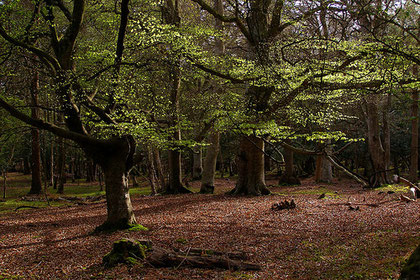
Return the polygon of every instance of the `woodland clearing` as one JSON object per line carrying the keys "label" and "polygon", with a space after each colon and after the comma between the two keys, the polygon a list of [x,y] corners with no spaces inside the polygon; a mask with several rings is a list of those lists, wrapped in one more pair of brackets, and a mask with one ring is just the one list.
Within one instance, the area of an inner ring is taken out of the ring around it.
{"label": "woodland clearing", "polygon": [[[420,225],[419,220],[420,206],[418,202],[407,203],[399,201],[399,191],[404,189],[390,186],[386,189],[365,190],[348,180],[335,181],[331,184],[318,184],[307,178],[300,186],[284,187],[274,186],[270,188],[274,195],[255,197],[223,195],[223,193],[233,187],[235,179],[216,179],[216,195],[187,194],[183,195],[153,196],[133,195],[133,206],[139,223],[147,227],[150,231],[122,231],[93,235],[89,234],[106,219],[106,206],[104,200],[80,205],[71,204],[53,207],[4,212],[0,214],[0,279],[392,279],[397,278],[405,261],[420,241]],[[231,271],[219,269],[200,269],[181,266],[177,268],[155,268],[140,263],[130,266],[123,264],[107,270],[102,265],[102,257],[111,250],[113,242],[122,238],[147,239],[164,248],[175,248],[186,251],[190,248],[203,248],[225,252],[238,251],[248,253],[252,262],[262,264],[262,271]],[[297,205],[295,209],[275,211],[271,209],[272,204],[293,198]],[[193,190],[199,189],[199,182],[189,184]],[[350,210],[349,204],[359,206],[359,210]],[[319,199],[321,194],[325,194],[325,198]],[[268,180],[268,184],[276,182]]]}

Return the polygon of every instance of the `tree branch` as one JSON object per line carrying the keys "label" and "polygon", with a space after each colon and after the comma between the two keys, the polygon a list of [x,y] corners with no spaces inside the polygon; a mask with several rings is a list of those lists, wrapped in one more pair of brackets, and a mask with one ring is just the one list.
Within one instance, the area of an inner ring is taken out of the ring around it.
{"label": "tree branch", "polygon": [[89,136],[67,130],[39,119],[34,119],[27,115],[19,111],[7,102],[2,98],[0,98],[0,106],[8,112],[12,116],[22,121],[27,124],[35,127],[41,129],[46,130],[58,136],[68,139],[72,140],[79,144],[92,146],[99,145],[104,145],[107,143],[106,140],[99,140]]}

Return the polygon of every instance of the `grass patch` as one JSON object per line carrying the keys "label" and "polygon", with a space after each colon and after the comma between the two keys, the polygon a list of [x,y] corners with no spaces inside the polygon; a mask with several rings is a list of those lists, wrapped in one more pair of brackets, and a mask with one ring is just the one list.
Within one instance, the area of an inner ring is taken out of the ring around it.
{"label": "grass patch", "polygon": [[279,192],[275,192],[275,194],[284,196],[297,195],[318,195],[325,194],[326,199],[327,198],[337,199],[341,196],[334,191],[324,187],[318,187],[320,188],[308,189],[296,190],[292,190],[288,189],[283,191],[281,189]]}
{"label": "grass patch", "polygon": [[142,225],[138,224],[135,224],[131,225],[128,229],[128,231],[147,231],[150,230],[146,227]]}
{"label": "grass patch", "polygon": [[387,184],[389,185],[385,185],[378,188],[376,188],[376,190],[386,192],[390,191],[397,192],[405,192],[409,191],[409,187],[407,186],[400,185],[396,184]]}
{"label": "grass patch", "polygon": [[307,267],[312,267],[315,272],[319,265],[328,269],[324,270],[322,275],[316,276],[312,279],[395,279],[399,276],[398,272],[400,271],[408,256],[406,252],[411,252],[418,244],[418,237],[408,236],[402,240],[396,231],[378,231],[369,233],[363,236],[359,236],[353,239],[344,241],[340,240],[326,242],[321,244],[312,243],[308,241],[304,241],[300,244],[305,251],[303,261]]}

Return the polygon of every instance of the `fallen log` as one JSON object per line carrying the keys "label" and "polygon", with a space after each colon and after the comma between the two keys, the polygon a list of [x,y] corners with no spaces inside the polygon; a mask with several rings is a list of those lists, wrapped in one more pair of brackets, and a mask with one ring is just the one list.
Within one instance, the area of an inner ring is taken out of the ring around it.
{"label": "fallen log", "polygon": [[157,247],[152,249],[151,253],[146,257],[147,262],[156,267],[178,267],[182,265],[199,268],[221,268],[231,270],[261,270],[261,266],[253,263],[236,260],[220,255],[179,255],[171,251],[161,248]]}
{"label": "fallen log", "polygon": [[249,260],[249,259],[248,255],[244,252],[226,252],[228,253],[223,252],[205,249],[199,248],[190,248],[184,252],[178,249],[174,249],[175,252],[180,254],[196,256],[225,256],[231,259],[242,260]]}
{"label": "fallen log", "polygon": [[247,258],[243,255],[235,252],[231,254],[200,249],[195,248],[191,248],[185,252],[164,249],[164,248],[153,246],[151,242],[147,240],[139,240],[122,239],[114,243],[112,251],[103,257],[103,264],[107,267],[112,267],[119,263],[133,264],[140,261],[155,267],[174,267],[187,266],[201,268],[220,268],[232,270],[262,270],[260,265],[241,260]]}
{"label": "fallen log", "polygon": [[416,185],[407,179],[404,178],[397,175],[393,175],[393,181],[398,184],[399,183],[403,183],[410,187],[411,190],[412,188],[414,198],[416,199],[416,198],[420,197],[420,188]]}

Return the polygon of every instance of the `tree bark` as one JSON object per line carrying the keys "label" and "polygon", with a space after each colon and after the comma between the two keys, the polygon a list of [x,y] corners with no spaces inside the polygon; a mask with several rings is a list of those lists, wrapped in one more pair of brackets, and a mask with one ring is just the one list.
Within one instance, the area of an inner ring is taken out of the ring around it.
{"label": "tree bark", "polygon": [[157,174],[154,161],[153,152],[153,148],[150,144],[147,148],[147,163],[148,171],[149,181],[151,185],[151,193],[152,195],[156,195],[160,190],[160,187],[158,187],[158,181]]}
{"label": "tree bark", "polygon": [[201,184],[200,193],[214,193],[214,181],[216,169],[217,158],[219,151],[219,147],[220,133],[213,128],[211,131],[208,139],[210,144],[207,148],[206,156],[204,161],[204,165]]}
{"label": "tree bark", "polygon": [[378,114],[378,109],[377,104],[379,100],[377,96],[371,96],[372,100],[365,101],[366,107],[366,117],[368,132],[368,147],[371,158],[373,170],[370,181],[371,181],[371,186],[374,187],[384,184],[388,183],[387,172],[387,164],[385,158],[385,150],[380,135],[380,128]]}
{"label": "tree bark", "polygon": [[[285,148],[284,154],[285,164],[285,171],[282,175],[279,180],[279,184],[294,185],[296,185],[300,184],[300,181],[296,176],[294,169],[294,154],[292,150],[290,149]],[[286,142],[290,142],[288,141],[286,140]]]}
{"label": "tree bark", "polygon": [[[191,192],[183,186],[182,181],[181,151],[179,149],[178,144],[181,139],[181,132],[179,126],[179,109],[180,85],[181,79],[180,62],[176,60],[169,68],[171,84],[170,100],[172,105],[170,119],[171,125],[175,130],[171,139],[174,143],[172,147],[168,152],[168,158],[169,180],[164,192],[168,194],[189,193]],[[176,27],[180,27],[180,20],[177,0],[166,0],[165,4],[162,8],[162,13],[165,23],[170,24]]]}
{"label": "tree bark", "polygon": [[[128,171],[132,166],[132,158],[135,146],[134,140],[131,141],[128,137],[109,140],[113,142],[106,150],[102,149],[101,155],[93,156],[103,170],[105,178],[105,184],[107,207],[107,219],[104,224],[99,227],[98,230],[109,229],[122,229],[127,228],[136,223],[136,219],[134,215],[129,193],[128,178]],[[85,148],[88,154],[96,153],[97,152],[88,148]]]}
{"label": "tree bark", "polygon": [[[418,148],[419,126],[418,122],[419,104],[418,106],[419,98],[419,93],[417,89],[412,92],[411,115],[411,134],[410,157],[410,168],[409,181],[416,183],[418,180],[418,161],[419,155]],[[418,76],[418,67],[419,66],[415,65],[413,71],[414,76]]]}
{"label": "tree bark", "polygon": [[[64,138],[60,137],[58,137],[58,155],[57,174],[57,178],[58,184],[57,193],[62,194],[64,193],[64,185],[66,181],[65,170],[66,157],[65,150],[65,142]],[[60,113],[57,120],[61,123],[63,120],[61,114]]]}
{"label": "tree bark", "polygon": [[192,150],[193,150],[193,165],[192,176],[193,180],[200,180],[202,176],[203,171],[202,156],[202,149],[201,145],[195,145]]}
{"label": "tree bark", "polygon": [[250,195],[266,195],[271,193],[265,185],[264,162],[264,141],[259,137],[251,135],[252,136],[242,136],[240,142],[240,151],[238,157],[238,180],[234,189],[230,193],[235,195],[239,194]]}
{"label": "tree bark", "polygon": [[[38,194],[42,193],[41,168],[41,162],[40,139],[40,134],[38,128],[32,128],[31,131],[32,141],[31,148],[32,146],[31,165],[31,175],[32,173],[31,188],[28,194]],[[31,117],[36,120],[39,119],[38,99],[39,85],[39,75],[36,71],[33,76],[30,89],[31,93]]]}

